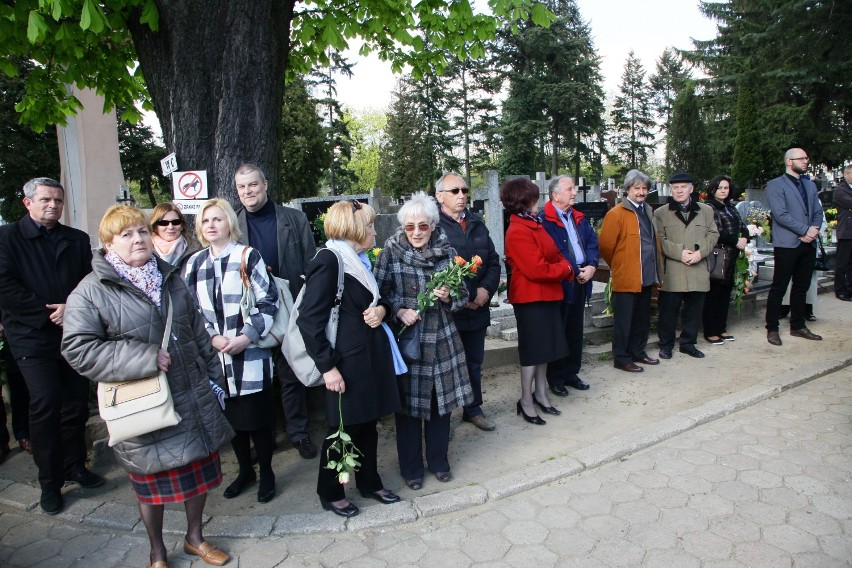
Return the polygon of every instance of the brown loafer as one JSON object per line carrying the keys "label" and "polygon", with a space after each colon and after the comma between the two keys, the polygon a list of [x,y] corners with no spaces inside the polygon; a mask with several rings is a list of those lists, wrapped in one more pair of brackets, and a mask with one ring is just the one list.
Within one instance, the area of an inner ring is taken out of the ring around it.
{"label": "brown loafer", "polygon": [[803,327],[795,330],[791,329],[790,332],[790,336],[798,337],[810,340],[823,340],[822,336],[812,333],[807,327]]}
{"label": "brown loafer", "polygon": [[217,566],[221,566],[227,563],[231,559],[228,555],[206,541],[202,542],[198,548],[191,546],[185,539],[183,548],[185,553],[197,556],[202,559],[205,563]]}
{"label": "brown loafer", "polygon": [[31,441],[25,438],[18,441],[19,446],[21,450],[26,452],[32,455],[33,451]]}
{"label": "brown loafer", "polygon": [[639,366],[634,363],[629,363],[622,365],[615,363],[614,367],[620,370],[632,373],[637,373],[642,372],[645,370]]}
{"label": "brown loafer", "polygon": [[778,346],[782,346],[782,341],[778,331],[767,331],[767,340],[770,344]]}
{"label": "brown loafer", "polygon": [[660,363],[659,359],[653,358],[649,356],[646,355],[646,356],[640,359],[635,359],[634,362],[637,363],[641,363],[647,365],[657,365]]}

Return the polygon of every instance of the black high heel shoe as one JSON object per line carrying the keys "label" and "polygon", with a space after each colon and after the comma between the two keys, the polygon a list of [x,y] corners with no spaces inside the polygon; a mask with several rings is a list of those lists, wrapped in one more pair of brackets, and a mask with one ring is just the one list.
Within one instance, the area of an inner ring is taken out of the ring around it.
{"label": "black high heel shoe", "polygon": [[533,400],[534,404],[538,406],[544,413],[552,415],[560,415],[561,411],[556,408],[552,406],[546,406],[539,402],[535,396],[533,396]]}
{"label": "black high heel shoe", "polygon": [[532,424],[540,425],[544,425],[547,423],[542,418],[537,415],[533,416],[528,415],[523,411],[520,399],[517,403],[517,414],[522,415],[525,420],[526,421]]}
{"label": "black high heel shoe", "polygon": [[349,505],[342,507],[338,507],[327,501],[321,498],[320,499],[321,505],[324,510],[331,511],[339,516],[348,518],[358,515],[360,511],[359,508],[350,502]]}

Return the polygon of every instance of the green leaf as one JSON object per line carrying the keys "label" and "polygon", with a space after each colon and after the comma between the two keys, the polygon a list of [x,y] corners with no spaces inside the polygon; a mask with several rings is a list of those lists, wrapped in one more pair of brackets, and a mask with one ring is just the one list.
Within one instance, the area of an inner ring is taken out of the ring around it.
{"label": "green leaf", "polygon": [[80,27],[84,30],[88,30],[96,34],[101,33],[105,26],[106,19],[101,7],[92,0],[84,0],[80,23]]}
{"label": "green leaf", "polygon": [[42,15],[34,10],[31,10],[29,14],[27,30],[27,37],[30,43],[34,44],[43,37],[47,29],[47,25]]}
{"label": "green leaf", "polygon": [[139,23],[147,24],[152,31],[158,31],[158,27],[159,15],[156,4],[153,0],[148,0],[148,1],[143,8]]}
{"label": "green leaf", "polygon": [[349,442],[351,441],[351,437],[344,431],[340,431],[340,438],[345,442]]}
{"label": "green leaf", "polygon": [[327,463],[326,468],[330,469],[334,469],[337,465],[338,462],[334,460],[329,460]]}
{"label": "green leaf", "polygon": [[549,27],[551,22],[555,19],[555,15],[543,4],[535,4],[532,8],[530,16],[535,25],[545,27]]}
{"label": "green leaf", "polygon": [[0,62],[0,70],[6,75],[10,77],[17,77],[19,72],[16,65],[12,64],[8,59],[2,59]]}

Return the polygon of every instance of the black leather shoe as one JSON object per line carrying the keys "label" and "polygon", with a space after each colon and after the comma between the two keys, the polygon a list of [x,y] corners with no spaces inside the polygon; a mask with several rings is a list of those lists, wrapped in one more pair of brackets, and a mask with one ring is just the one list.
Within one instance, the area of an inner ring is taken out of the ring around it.
{"label": "black leather shoe", "polygon": [[852,301],[852,297],[851,297],[848,295],[842,294],[840,294],[836,296],[836,298],[842,301]]}
{"label": "black leather shoe", "polygon": [[525,420],[529,423],[539,425],[544,425],[547,423],[543,419],[536,414],[532,416],[526,414],[522,407],[521,403],[519,400],[517,403],[517,414],[522,415]]}
{"label": "black leather shoe", "polygon": [[84,488],[89,489],[101,486],[105,483],[105,479],[102,477],[86,469],[82,469],[77,475],[67,481],[75,483]]}
{"label": "black leather shoe", "polygon": [[295,442],[293,442],[293,446],[298,449],[299,455],[304,459],[312,459],[316,457],[318,453],[318,451],[316,447],[309,438],[305,438]]}
{"label": "black leather shoe", "polygon": [[386,493],[375,492],[359,491],[362,497],[375,500],[383,504],[390,504],[395,503],[400,501],[400,497],[389,490],[385,490]]}
{"label": "black leather shoe", "polygon": [[671,350],[667,350],[661,349],[658,355],[659,358],[662,359],[668,360],[672,358],[672,354]]}
{"label": "black leather shoe", "polygon": [[446,471],[444,472],[435,472],[434,474],[437,480],[441,482],[448,482],[452,480],[452,475],[450,471]]}
{"label": "black leather shoe", "polygon": [[565,386],[559,385],[554,386],[550,386],[550,391],[554,394],[558,396],[563,397],[569,396],[569,392]]}
{"label": "black leather shoe", "polygon": [[223,498],[229,499],[237,497],[250,485],[256,482],[256,474],[249,477],[242,477],[238,476],[237,479],[228,486],[223,493]]}
{"label": "black leather shoe", "polygon": [[541,403],[537,400],[535,396],[533,396],[533,400],[534,404],[538,406],[544,413],[552,415],[561,415],[561,411],[556,408],[552,406],[546,406]]}
{"label": "black leather shoe", "polygon": [[628,372],[633,373],[637,373],[644,372],[644,369],[634,363],[629,363],[622,365],[617,363],[613,365],[617,369]]}
{"label": "black leather shoe", "polygon": [[767,331],[767,340],[770,344],[778,346],[782,345],[782,341],[778,331]]}
{"label": "black leather shoe", "polygon": [[413,490],[420,490],[423,486],[423,478],[416,478],[414,479],[406,479],[405,482],[406,486]]}
{"label": "black leather shoe", "polygon": [[705,354],[693,346],[687,346],[685,347],[683,346],[679,348],[680,352],[688,355],[695,358],[704,358]]}
{"label": "black leather shoe", "polygon": [[796,330],[790,330],[790,336],[798,337],[810,340],[823,340],[822,336],[812,333],[807,327],[803,327]]}
{"label": "black leather shoe", "polygon": [[257,496],[257,501],[260,503],[266,503],[272,500],[276,496],[275,487],[275,479],[274,475],[269,479],[261,478],[258,489]]}
{"label": "black leather shoe", "polygon": [[358,515],[360,511],[359,508],[350,502],[347,506],[342,507],[338,507],[323,499],[320,499],[323,510],[331,511],[340,516],[347,518],[353,517]]}
{"label": "black leather shoe", "polygon": [[579,378],[574,378],[576,379],[566,381],[566,385],[578,390],[588,390],[591,386]]}
{"label": "black leather shoe", "polygon": [[645,357],[639,359],[635,359],[634,362],[636,363],[640,363],[646,365],[657,365],[660,363],[659,359],[652,358],[646,355]]}
{"label": "black leather shoe", "polygon": [[45,514],[52,515],[56,515],[62,511],[64,507],[63,497],[62,496],[61,491],[42,491],[40,499],[40,507]]}

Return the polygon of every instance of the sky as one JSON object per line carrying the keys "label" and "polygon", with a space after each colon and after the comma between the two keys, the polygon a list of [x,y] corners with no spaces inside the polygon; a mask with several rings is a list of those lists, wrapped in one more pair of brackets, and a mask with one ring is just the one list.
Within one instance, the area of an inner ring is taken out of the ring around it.
{"label": "sky", "polygon": [[[656,62],[666,47],[692,48],[691,38],[706,40],[715,36],[717,26],[699,12],[698,0],[577,0],[581,15],[590,25],[595,46],[601,58],[601,70],[605,80],[604,90],[608,93],[617,91],[624,65],[630,50],[640,59],[648,75],[654,72]],[[388,107],[396,79],[390,70],[390,65],[379,61],[377,57],[361,58],[356,55],[350,56],[350,61],[357,61],[353,79],[338,78],[338,95],[344,105],[356,111],[371,109],[381,110]]]}

